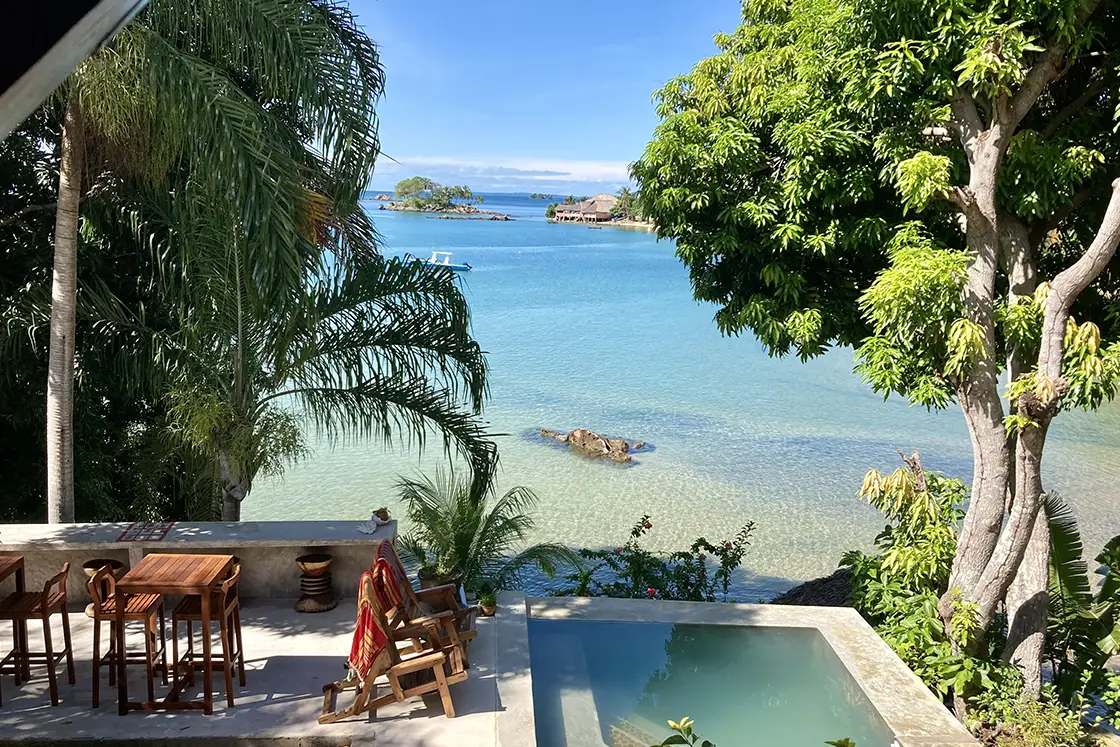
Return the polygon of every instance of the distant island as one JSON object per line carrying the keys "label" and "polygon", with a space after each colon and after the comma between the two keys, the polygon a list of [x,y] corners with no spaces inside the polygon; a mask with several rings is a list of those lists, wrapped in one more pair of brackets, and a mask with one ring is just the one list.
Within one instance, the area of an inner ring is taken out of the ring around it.
{"label": "distant island", "polygon": [[550,194],[537,193],[533,193],[530,195],[530,199],[535,199],[550,200],[554,199],[554,196]]}
{"label": "distant island", "polygon": [[492,211],[481,210],[476,206],[484,203],[482,195],[475,195],[471,189],[465,185],[455,186],[444,186],[427,177],[415,176],[396,183],[393,195],[380,194],[373,198],[383,202],[379,209],[396,211],[417,212],[452,213],[465,216],[478,215],[478,219],[501,220],[513,220],[510,216]]}

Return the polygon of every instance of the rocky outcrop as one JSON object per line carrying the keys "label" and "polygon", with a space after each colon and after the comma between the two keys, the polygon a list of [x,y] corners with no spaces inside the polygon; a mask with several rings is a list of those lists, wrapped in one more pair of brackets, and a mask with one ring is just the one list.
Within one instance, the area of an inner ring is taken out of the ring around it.
{"label": "rocky outcrop", "polygon": [[637,442],[629,443],[621,439],[611,439],[587,429],[574,429],[566,434],[546,429],[541,429],[540,433],[542,437],[552,438],[568,444],[572,448],[589,456],[607,458],[615,462],[624,463],[632,461],[630,451],[645,447],[645,442]]}
{"label": "rocky outcrop", "polygon": [[852,573],[850,568],[840,568],[829,576],[808,581],[770,600],[771,604],[821,606],[841,607],[851,606],[852,584]]}

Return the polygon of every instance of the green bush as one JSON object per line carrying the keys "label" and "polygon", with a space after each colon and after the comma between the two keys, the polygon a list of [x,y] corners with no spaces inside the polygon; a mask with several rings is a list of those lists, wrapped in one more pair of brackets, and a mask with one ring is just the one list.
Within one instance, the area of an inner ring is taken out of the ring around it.
{"label": "green bush", "polygon": [[1085,733],[1080,714],[1054,701],[1052,691],[1039,700],[998,690],[981,693],[976,699],[973,711],[969,718],[969,725],[985,742],[1001,747],[1091,747],[1097,741]]}
{"label": "green bush", "polygon": [[[640,540],[654,528],[649,515],[645,515],[633,525],[628,542],[613,549],[603,550],[580,549],[581,560],[574,572],[563,577],[570,584],[554,593],[560,596],[601,596],[621,598],[651,598],[686,601],[727,601],[732,572],[740,566],[754,529],[753,523],[745,524],[733,539],[715,545],[701,537],[694,541],[688,550],[678,551],[665,555],[652,552],[641,545]],[[709,556],[714,570],[709,567]]]}
{"label": "green bush", "polygon": [[[667,747],[671,745],[683,745],[705,747],[717,747],[708,740],[704,739],[693,731],[693,720],[685,716],[680,722],[668,721],[668,725],[674,733],[658,744],[650,747]],[[847,738],[824,742],[832,747],[856,747],[855,743]]]}

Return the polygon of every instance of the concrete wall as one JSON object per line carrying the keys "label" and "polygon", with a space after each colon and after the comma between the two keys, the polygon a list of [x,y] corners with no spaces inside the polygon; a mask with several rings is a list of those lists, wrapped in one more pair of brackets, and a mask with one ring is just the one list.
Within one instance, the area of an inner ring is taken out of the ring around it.
{"label": "concrete wall", "polygon": [[[354,599],[360,574],[370,567],[377,543],[384,539],[396,539],[395,520],[369,536],[358,531],[359,522],[256,522],[234,525],[219,523],[179,524],[163,541],[135,543],[116,542],[124,525],[64,525],[64,530],[46,525],[0,525],[0,555],[19,555],[24,556],[27,590],[40,591],[45,581],[58,572],[69,561],[68,593],[73,607],[82,607],[89,601],[82,564],[94,559],[107,558],[120,560],[127,569],[152,552],[174,553],[227,554],[238,556],[242,565],[240,592],[243,598],[298,599],[300,570],[294,559],[308,553],[327,553],[333,557],[331,568],[334,589],[339,599]],[[14,578],[10,577],[0,584],[0,595],[14,591]]]}

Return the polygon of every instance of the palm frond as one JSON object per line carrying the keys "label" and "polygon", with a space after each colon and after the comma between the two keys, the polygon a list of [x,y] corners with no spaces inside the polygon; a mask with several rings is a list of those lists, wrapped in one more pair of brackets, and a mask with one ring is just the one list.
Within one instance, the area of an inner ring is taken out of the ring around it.
{"label": "palm frond", "polygon": [[512,589],[521,583],[523,572],[531,566],[537,567],[551,579],[562,568],[568,566],[580,567],[581,557],[565,545],[554,543],[541,543],[529,547],[508,558],[503,558],[485,570],[485,575],[497,589]]}
{"label": "palm frond", "polygon": [[1075,516],[1072,509],[1057,492],[1053,491],[1045,495],[1044,508],[1050,531],[1051,555],[1051,583],[1055,597],[1080,606],[1086,606],[1092,601],[1092,593],[1087,566],[1083,557],[1084,550]]}

